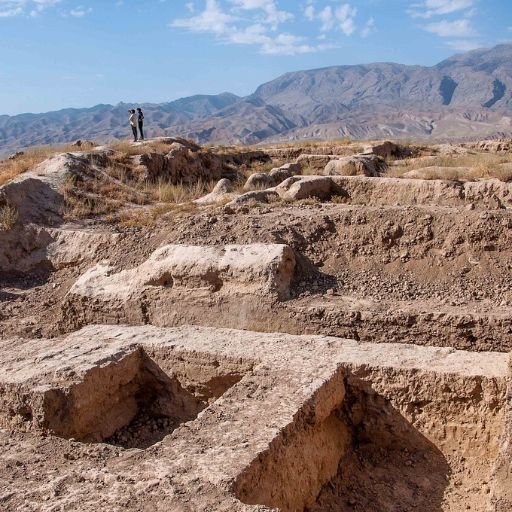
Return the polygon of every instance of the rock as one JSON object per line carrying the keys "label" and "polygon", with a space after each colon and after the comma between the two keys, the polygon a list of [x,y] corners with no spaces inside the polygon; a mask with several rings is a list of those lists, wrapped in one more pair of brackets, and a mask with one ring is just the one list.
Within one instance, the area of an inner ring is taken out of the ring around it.
{"label": "rock", "polygon": [[280,170],[289,171],[292,175],[299,174],[300,174],[302,170],[302,166],[300,163],[296,162],[294,163],[287,163],[279,167]]}
{"label": "rock", "polygon": [[387,166],[385,162],[379,157],[372,155],[361,154],[330,161],[326,166],[324,170],[321,174],[326,175],[354,176],[359,175],[370,177],[378,177],[386,170]]}
{"label": "rock", "polygon": [[271,186],[271,180],[268,174],[262,173],[254,173],[248,178],[244,186],[244,190],[248,191],[252,191],[260,189],[264,189]]}
{"label": "rock", "polygon": [[225,194],[233,192],[234,188],[232,182],[228,179],[224,178],[224,179],[219,180],[219,182],[217,183],[212,191],[212,193],[219,194]]}
{"label": "rock", "polygon": [[202,205],[215,204],[221,203],[232,199],[234,195],[233,193],[234,189],[232,182],[228,179],[224,178],[219,181],[215,186],[212,192],[194,201],[194,203]]}
{"label": "rock", "polygon": [[301,172],[302,168],[301,164],[295,163],[289,163],[277,168],[272,169],[268,174],[262,173],[256,173],[251,175],[248,179],[244,187],[244,190],[251,191],[264,189],[274,187],[278,185],[285,180]]}
{"label": "rock", "polygon": [[232,201],[226,205],[231,207],[241,205],[252,201],[259,202],[267,203],[277,201],[281,198],[275,190],[271,189],[267,189],[263,190],[252,191],[245,193],[239,196]]}
{"label": "rock", "polygon": [[285,180],[293,176],[294,174],[286,168],[274,168],[269,173],[269,179],[271,186],[277,186]]}
{"label": "rock", "polygon": [[307,154],[301,154],[297,159],[297,163],[299,163],[302,168],[311,168],[317,170],[323,170],[330,161],[339,159],[339,155],[329,155]]}
{"label": "rock", "polygon": [[274,189],[283,200],[299,200],[314,197],[321,199],[328,199],[336,192],[337,188],[334,182],[330,177],[324,176],[306,176],[302,177],[293,177],[286,180]]}
{"label": "rock", "polygon": [[[158,317],[167,317],[179,314],[191,319],[197,315],[204,320],[208,317],[219,317],[219,308],[234,311],[257,311],[263,303],[254,303],[255,296],[265,301],[286,300],[290,295],[290,286],[295,270],[295,256],[291,248],[282,244],[251,244],[249,245],[193,246],[167,245],[157,250],[143,263],[137,267],[116,273],[110,265],[104,263],[96,265],[81,276],[71,288],[66,298],[65,309],[80,310],[82,319],[89,316],[98,320],[116,315],[118,321],[143,323],[152,318],[156,322]],[[143,306],[149,296],[152,304],[149,308]],[[201,304],[205,301],[210,304],[207,313]]]}
{"label": "rock", "polygon": [[25,152],[21,151],[18,151],[13,154],[9,155],[7,159],[10,161],[14,161],[14,160],[18,159],[24,155],[25,155]]}

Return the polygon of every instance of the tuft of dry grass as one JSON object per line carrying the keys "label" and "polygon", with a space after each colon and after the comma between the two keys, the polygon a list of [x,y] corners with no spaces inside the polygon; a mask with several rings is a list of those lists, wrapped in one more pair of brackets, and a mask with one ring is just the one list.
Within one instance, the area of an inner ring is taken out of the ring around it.
{"label": "tuft of dry grass", "polygon": [[70,144],[60,145],[35,147],[24,151],[14,158],[0,161],[0,186],[4,184],[19,175],[33,169],[45,160],[60,153],[81,151],[80,149]]}
{"label": "tuft of dry grass", "polygon": [[8,204],[0,207],[0,230],[8,231],[12,229],[16,225],[19,216],[16,208]]}
{"label": "tuft of dry grass", "polygon": [[123,209],[106,217],[107,222],[126,228],[138,228],[154,226],[163,216],[170,214],[177,215],[194,213],[199,208],[194,202],[187,202],[189,203],[173,204],[169,203],[165,204],[160,204],[154,207],[139,209]]}
{"label": "tuft of dry grass", "polygon": [[299,205],[308,206],[312,206],[320,204],[322,202],[318,197],[314,196],[312,197],[303,199],[295,201],[295,204]]}
{"label": "tuft of dry grass", "polygon": [[330,202],[331,202],[335,204],[345,204],[349,201],[348,200],[347,196],[339,195],[334,195],[330,198]]}
{"label": "tuft of dry grass", "polygon": [[203,196],[211,192],[216,182],[208,182],[200,181],[190,184],[181,183],[173,184],[164,179],[160,178],[156,183],[148,183],[144,184],[144,192],[148,194],[152,199],[160,203],[182,204],[190,202]]}

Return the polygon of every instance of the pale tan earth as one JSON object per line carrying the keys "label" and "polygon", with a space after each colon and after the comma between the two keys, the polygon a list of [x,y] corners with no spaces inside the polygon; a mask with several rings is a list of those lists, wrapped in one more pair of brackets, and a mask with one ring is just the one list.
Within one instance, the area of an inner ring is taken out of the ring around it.
{"label": "pale tan earth", "polygon": [[[129,226],[100,213],[80,219],[69,214],[65,191],[96,178],[109,182],[114,150],[101,147],[54,157],[0,187],[0,207],[13,206],[18,215],[15,223],[0,232],[0,511],[108,511],[240,511],[267,510],[323,512],[510,512],[512,508],[512,223],[512,181],[487,177],[447,180],[390,176],[400,167],[422,172],[434,158],[500,155],[500,169],[509,170],[510,141],[426,147],[383,142],[246,149],[202,148],[182,139],[167,138],[150,147],[126,158],[140,182],[163,179],[188,186],[205,179],[219,181],[206,195],[164,211],[153,223],[141,222],[144,214],[163,205],[127,201],[118,208],[134,215]],[[127,189],[130,199],[143,192]]]}

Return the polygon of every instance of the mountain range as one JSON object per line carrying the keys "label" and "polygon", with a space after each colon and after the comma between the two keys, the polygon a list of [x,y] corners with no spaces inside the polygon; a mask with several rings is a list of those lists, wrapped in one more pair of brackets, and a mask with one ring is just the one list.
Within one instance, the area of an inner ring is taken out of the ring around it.
{"label": "mountain range", "polygon": [[[490,138],[512,136],[512,44],[504,44],[493,48],[476,50],[455,56],[431,67],[383,63],[333,67],[287,73],[276,79],[258,87],[254,93],[244,98],[230,93],[215,95],[197,95],[162,104],[144,104],[147,131],[150,136],[179,134],[201,142],[249,144],[276,141],[346,137],[358,139],[385,138],[433,139],[437,140]],[[127,121],[127,109],[133,106],[121,103],[115,106],[103,104],[84,109],[67,109],[42,114],[0,115],[0,153],[7,153],[27,146],[65,142],[81,139],[101,141],[129,137],[130,130]]]}

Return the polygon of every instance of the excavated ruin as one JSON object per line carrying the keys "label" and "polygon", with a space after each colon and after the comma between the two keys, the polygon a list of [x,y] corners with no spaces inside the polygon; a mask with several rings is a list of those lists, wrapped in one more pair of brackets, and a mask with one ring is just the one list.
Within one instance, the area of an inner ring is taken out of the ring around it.
{"label": "excavated ruin", "polygon": [[[62,188],[100,176],[114,156],[108,148],[94,148],[95,157],[71,154],[56,157],[0,187],[0,204],[14,205],[19,213],[14,225],[0,234],[0,510],[35,512],[74,511],[162,511],[405,512],[509,512],[512,508],[512,319],[511,183],[494,179],[451,181],[387,177],[385,169],[416,162],[420,170],[433,155],[494,151],[489,144],[431,148],[400,146],[390,143],[284,148],[214,153],[182,139],[168,139],[129,159],[135,176],[198,180],[207,175],[224,181],[187,211],[170,210],[155,225],[121,228],[99,216],[81,221],[66,214]],[[235,188],[231,180],[253,162],[270,162],[276,165]],[[315,174],[302,175],[306,164],[313,164]]]}
{"label": "excavated ruin", "polygon": [[[257,510],[256,505],[283,510],[340,510],[390,509],[398,502],[404,511],[419,503],[424,510],[482,510],[501,499],[500,480],[494,476],[501,452],[508,443],[506,424],[508,409],[509,358],[508,354],[463,352],[432,347],[368,344],[334,338],[256,333],[192,327],[174,329],[93,326],[56,340],[32,340],[20,345],[12,341],[2,341],[1,392],[2,459],[8,468],[16,446],[8,442],[7,429],[20,442],[37,444],[40,431],[56,453],[62,450],[79,465],[59,468],[65,486],[52,503],[86,508],[97,502],[112,505],[127,492],[124,483],[99,496],[92,491],[96,479],[80,479],[92,462],[80,456],[90,443],[107,443],[118,447],[103,448],[107,464],[97,477],[106,481],[128,482],[134,477],[140,492],[129,492],[133,511],[146,500],[160,500],[158,510],[190,502],[191,510],[206,510],[214,505],[219,493],[224,496],[221,510]],[[36,447],[23,463],[23,472],[30,481],[35,470],[30,461],[40,449]],[[24,488],[32,500],[44,499],[46,487]],[[52,458],[40,461],[38,471],[50,473],[59,461]],[[17,491],[3,501],[14,510]],[[155,428],[152,419],[166,420],[164,429]],[[188,486],[184,497],[176,488]]]}

